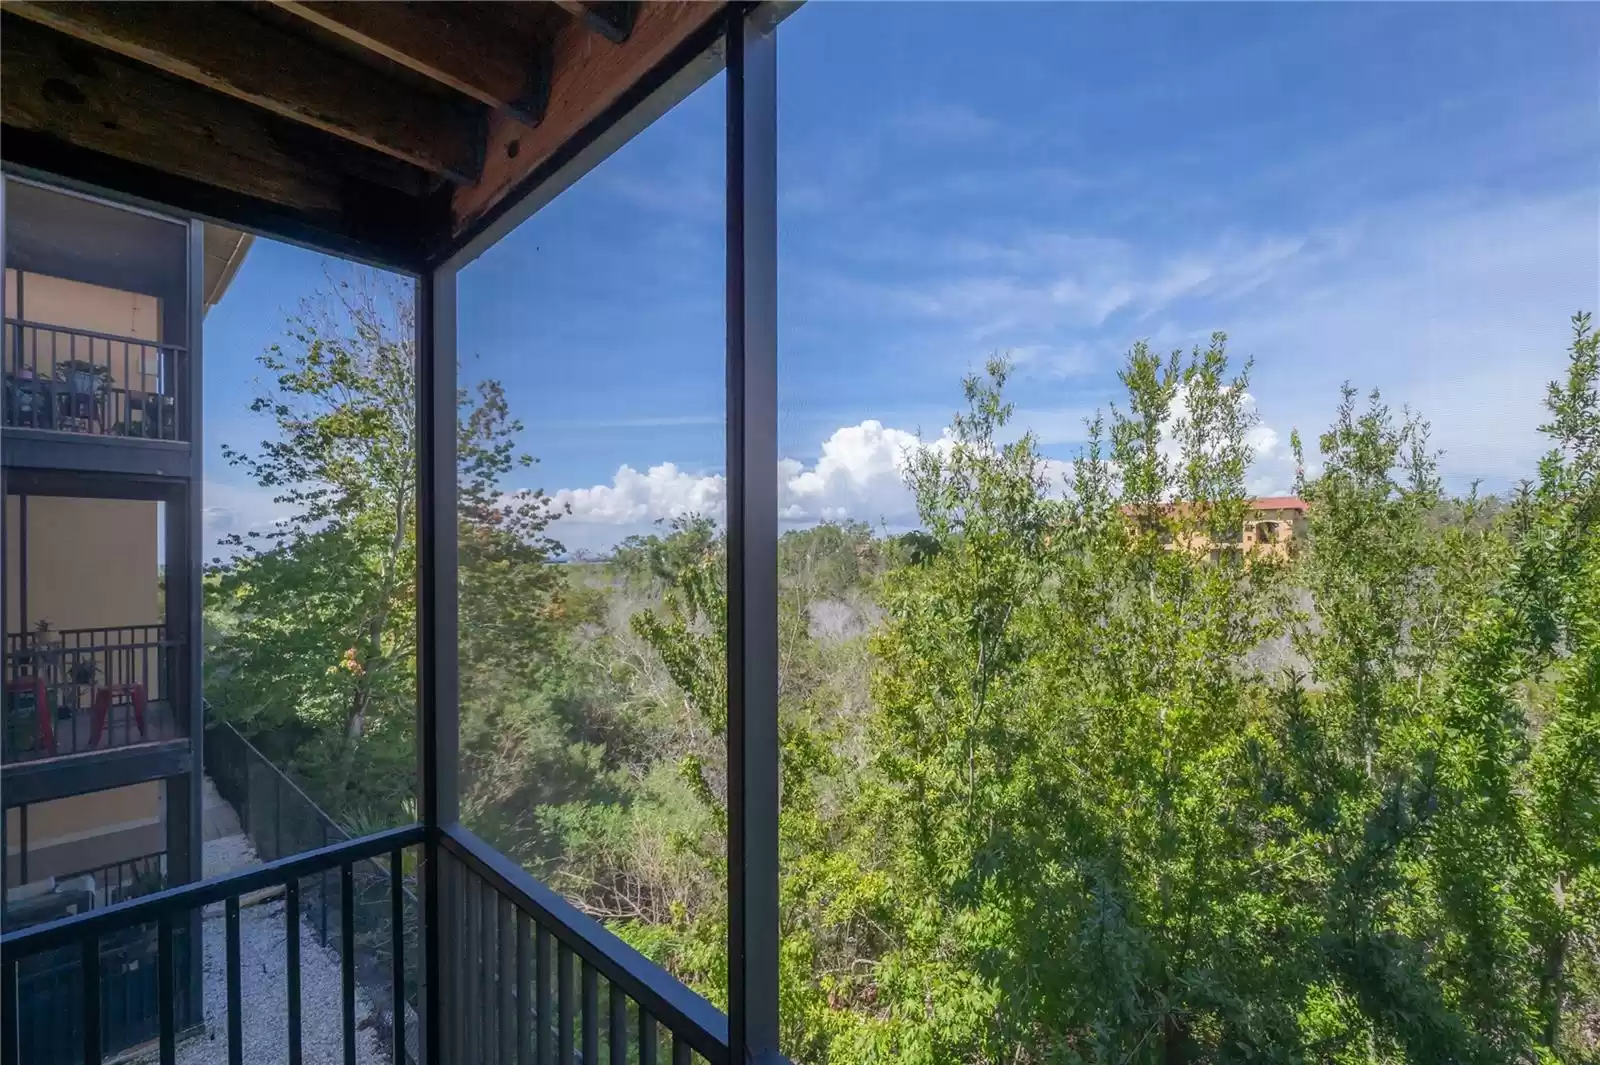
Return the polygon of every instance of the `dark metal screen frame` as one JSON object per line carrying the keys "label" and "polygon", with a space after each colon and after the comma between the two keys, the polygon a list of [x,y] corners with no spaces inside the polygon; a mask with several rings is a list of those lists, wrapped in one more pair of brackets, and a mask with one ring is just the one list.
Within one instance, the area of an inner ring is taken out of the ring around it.
{"label": "dark metal screen frame", "polygon": [[[9,531],[4,520],[4,509],[7,497],[4,459],[5,433],[0,430],[0,604],[10,605],[10,595],[4,561],[9,559]],[[3,782],[0,782],[0,929],[5,926],[7,918],[7,899],[5,871],[9,863],[9,849],[6,826],[8,821],[3,800]],[[7,182],[4,173],[0,171],[0,311],[3,311],[3,287],[6,259]],[[14,1008],[14,986],[7,981],[0,992],[0,1009]],[[0,728],[0,764],[6,759],[5,739],[6,728]]]}
{"label": "dark metal screen frame", "polygon": [[[583,131],[564,155],[542,171],[448,258],[414,276],[417,285],[418,545],[418,797],[422,850],[422,1045],[428,1065],[444,1062],[440,1040],[443,910],[438,869],[446,835],[459,819],[457,768],[459,742],[457,572],[456,370],[457,280],[460,269],[516,224],[702,83],[716,71],[719,43],[727,59],[727,334],[729,781],[729,1046],[731,1062],[781,1061],[778,1051],[778,870],[776,334],[776,26],[794,5],[735,3]],[[201,533],[198,488],[203,451],[198,424],[191,427],[193,473],[182,532],[197,568]],[[199,397],[203,306],[191,301],[191,396]],[[190,220],[191,293],[203,277],[202,222]],[[200,810],[198,771],[184,793],[194,815]],[[203,730],[198,699],[190,739],[198,747]],[[191,641],[199,634],[198,596],[189,613]],[[116,195],[116,205],[139,207],[147,201]],[[7,164],[6,174],[28,181],[27,173]],[[80,182],[59,183],[82,196]],[[198,839],[190,837],[191,854],[198,859]],[[209,891],[190,889],[191,900]]]}
{"label": "dark metal screen frame", "polygon": [[[795,5],[732,4],[716,25],[727,68],[726,247],[728,560],[729,983],[730,1061],[781,1061],[778,1048],[778,871],[776,304],[776,27]],[[455,434],[457,281],[460,270],[625,140],[707,79],[715,66],[715,37],[662,78],[659,95],[641,99],[603,135],[504,206],[502,216],[418,279],[419,569],[419,808],[427,836],[422,874],[425,976],[423,1045],[429,1062],[443,1061],[442,1014],[440,934],[449,909],[442,904],[439,849],[458,819],[457,772],[459,725]]]}
{"label": "dark metal screen frame", "polygon": [[435,1065],[444,1061],[441,1041],[443,998],[439,968],[443,958],[440,935],[445,914],[441,906],[440,856],[443,833],[458,820],[457,766],[459,742],[457,581],[456,358],[456,309],[457,267],[445,266],[417,278],[416,342],[418,495],[418,810],[425,834],[420,877],[423,936],[419,971],[422,975],[421,1043],[425,1062]]}
{"label": "dark metal screen frame", "polygon": [[729,907],[728,954],[730,1060],[736,1062],[764,1062],[779,1059],[779,879],[778,605],[776,162],[776,22],[772,12],[735,6],[727,16],[726,236],[727,396],[727,710]]}

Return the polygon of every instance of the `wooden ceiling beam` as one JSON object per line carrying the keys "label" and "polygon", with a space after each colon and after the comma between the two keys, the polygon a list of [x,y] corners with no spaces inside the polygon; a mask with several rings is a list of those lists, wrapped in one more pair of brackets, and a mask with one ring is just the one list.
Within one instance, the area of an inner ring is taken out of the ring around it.
{"label": "wooden ceiling beam", "polygon": [[554,42],[555,62],[548,119],[533,131],[508,120],[504,115],[491,116],[484,175],[477,184],[451,190],[453,229],[458,238],[495,211],[498,204],[572,139],[682,44],[721,17],[724,4],[704,2],[653,2],[642,6],[627,40],[618,46],[597,45],[592,32],[574,20],[565,20]]}
{"label": "wooden ceiling beam", "polygon": [[385,81],[357,65],[309,47],[305,41],[227,5],[208,5],[203,18],[186,5],[161,3],[134,4],[5,0],[3,10],[74,38],[436,174],[458,184],[470,184],[481,175],[486,117],[393,79]]}
{"label": "wooden ceiling beam", "polygon": [[435,228],[444,230],[447,205],[427,192],[422,171],[231,99],[4,12],[0,19],[5,61],[0,64],[0,116],[6,160],[247,225],[392,263],[416,262]]}
{"label": "wooden ceiling beam", "polygon": [[620,44],[626,41],[631,32],[639,4],[633,0],[601,0],[597,2],[586,2],[582,0],[556,0],[559,6],[580,20],[591,30],[614,44]]}
{"label": "wooden ceiling beam", "polygon": [[331,33],[533,127],[543,119],[549,95],[552,59],[548,45],[529,42],[515,34],[486,32],[480,5],[462,3],[423,10],[407,3],[352,3],[270,0],[277,7]]}
{"label": "wooden ceiling beam", "polygon": [[0,66],[0,115],[7,126],[48,134],[73,145],[306,211],[336,211],[341,203],[336,185],[306,163],[283,150],[252,109],[152,73],[131,62],[110,57],[37,26],[7,16],[4,23],[4,62]]}

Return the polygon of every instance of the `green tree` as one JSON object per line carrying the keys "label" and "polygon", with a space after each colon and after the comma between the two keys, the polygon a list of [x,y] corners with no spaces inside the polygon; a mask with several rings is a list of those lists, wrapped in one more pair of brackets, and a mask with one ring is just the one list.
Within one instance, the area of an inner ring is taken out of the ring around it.
{"label": "green tree", "polygon": [[[250,409],[268,420],[273,432],[253,451],[224,445],[226,460],[273,493],[284,514],[275,527],[228,537],[229,557],[215,560],[206,585],[214,639],[207,653],[207,694],[217,712],[268,746],[270,754],[292,764],[336,817],[371,821],[403,818],[414,793],[416,460],[414,312],[409,293],[365,273],[310,298],[288,323],[287,336],[258,359],[268,376]],[[520,429],[497,382],[487,381],[459,398],[458,456],[463,762],[469,786],[463,805],[493,806],[479,792],[505,787],[505,743],[520,741],[552,700],[536,694],[558,658],[560,603],[548,560],[560,548],[545,534],[554,513],[538,491],[506,491],[503,479],[532,461],[515,448]]]}
{"label": "green tree", "polygon": [[1094,423],[1069,487],[1050,483],[1031,437],[998,443],[1011,411],[1001,398],[1005,365],[967,383],[970,412],[956,420],[953,449],[924,449],[910,470],[923,527],[939,546],[926,561],[891,575],[874,682],[881,777],[879,824],[904,827],[894,909],[907,915],[905,948],[885,960],[878,973],[895,1004],[876,1044],[878,1056],[931,1061],[1182,1061],[1222,1048],[1271,1055],[1293,1015],[1300,936],[1276,897],[1276,885],[1295,871],[1296,855],[1252,778],[1271,741],[1266,688],[1239,663],[1279,628],[1277,565],[1248,559],[1236,544],[1244,513],[1250,416],[1243,375],[1230,378],[1221,336],[1209,348],[1166,358],[1136,346],[1122,374],[1130,406]]}

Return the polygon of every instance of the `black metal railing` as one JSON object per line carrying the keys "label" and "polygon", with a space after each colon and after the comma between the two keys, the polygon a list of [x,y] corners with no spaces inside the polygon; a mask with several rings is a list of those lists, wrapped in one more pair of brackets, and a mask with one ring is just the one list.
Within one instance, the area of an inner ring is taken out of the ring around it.
{"label": "black metal railing", "polygon": [[239,817],[241,827],[260,859],[273,860],[352,838],[350,834],[305,793],[303,789],[230,724],[208,716],[203,741],[204,767],[221,797],[228,801]]}
{"label": "black metal railing", "polygon": [[[117,903],[161,890],[166,886],[166,852],[156,852],[129,859],[51,876],[55,889],[35,896],[20,908],[14,906],[8,916],[7,928],[53,919],[66,913]],[[24,848],[19,856],[20,876],[6,886],[11,887],[29,883],[27,867],[28,853]],[[30,920],[26,916],[33,910],[49,916]],[[52,909],[51,900],[58,897],[60,903]]]}
{"label": "black metal railing", "polygon": [[446,927],[441,935],[441,1061],[471,1065],[581,1062],[585,1065],[656,1065],[664,1048],[675,1065],[685,1065],[698,1058],[715,1065],[729,1065],[727,1020],[715,1007],[464,828],[453,826],[441,838],[440,901]]}
{"label": "black metal railing", "polygon": [[57,881],[88,877],[93,880],[97,904],[102,906],[115,904],[162,890],[166,887],[166,852],[158,852],[104,865],[57,878]]}
{"label": "black metal railing", "polygon": [[82,434],[119,436],[170,441],[186,439],[180,412],[186,355],[183,347],[125,336],[6,318],[4,322],[4,425],[9,428],[32,428]]}
{"label": "black metal railing", "polygon": [[[47,1044],[43,1029],[67,1030],[62,1019],[76,1016],[77,1063],[95,1065],[104,1060],[108,1014],[104,978],[106,964],[122,964],[118,956],[108,956],[108,946],[138,952],[137,968],[154,973],[155,1008],[151,1013],[161,1063],[174,1063],[180,1020],[185,1014],[191,936],[207,907],[222,907],[222,956],[212,961],[225,975],[225,1053],[231,1065],[244,1061],[241,925],[243,907],[272,889],[282,890],[284,939],[282,976],[287,992],[283,1031],[290,1061],[301,1061],[304,1004],[301,992],[301,884],[307,878],[334,871],[340,883],[340,1024],[344,1062],[355,1062],[357,1041],[355,920],[358,867],[374,868],[383,876],[392,936],[388,956],[393,987],[405,987],[407,958],[402,931],[406,925],[405,854],[424,841],[422,826],[412,825],[325,847],[210,880],[183,886],[0,936],[0,1064],[35,1065],[34,1048]],[[19,986],[30,965],[41,958],[67,962],[58,1003],[20,1003]],[[406,1024],[392,1024],[393,1062],[406,1061]]]}
{"label": "black metal railing", "polygon": [[[232,806],[258,857],[272,861],[351,840],[351,834],[322,809],[293,780],[228,723],[208,718],[203,741],[204,766],[219,795]],[[382,1023],[393,1023],[393,989],[388,978],[392,933],[385,874],[374,862],[358,863],[354,896],[345,900],[339,880],[327,871],[303,883],[299,906],[312,936],[322,947],[339,951],[344,906],[352,906],[357,978]],[[399,1011],[400,1022],[415,1029],[416,982],[410,980],[400,993],[408,1008]],[[407,953],[417,955],[419,932],[414,920],[401,930]],[[419,913],[414,894],[406,888],[408,913]]]}
{"label": "black metal railing", "polygon": [[[158,976],[159,940],[149,927],[130,927],[97,937],[93,965],[86,965],[86,948],[76,945],[41,951],[6,968],[5,981],[15,980],[15,1010],[7,999],[8,1012],[21,1015],[16,1034],[18,1061],[30,1065],[79,1065],[86,1060],[104,1060],[149,1042],[159,1036],[161,982]],[[182,924],[172,930],[174,1024],[180,1030],[192,1026],[195,1004],[190,1000],[191,928]],[[101,1057],[85,1059],[84,1049],[87,1036],[80,1004],[85,1001],[86,973],[98,990],[98,1036]]]}
{"label": "black metal railing", "polygon": [[[129,929],[103,938],[100,943],[102,1052],[109,1057],[148,1042],[157,1035],[157,984],[151,960],[155,945],[145,930]],[[82,958],[79,950],[63,948],[38,955],[19,965],[17,981],[17,1008],[56,1019],[55,1023],[33,1027],[23,1041],[21,1060],[37,1065],[77,1065],[84,1041],[74,1006],[81,1001]],[[165,853],[156,853],[54,877],[55,917],[64,912],[84,912],[154,893],[165,888]],[[180,1027],[189,1025],[191,1005],[180,989]],[[186,967],[186,956],[180,952],[180,967]],[[188,934],[188,929],[179,929],[180,938]]]}
{"label": "black metal railing", "polygon": [[168,639],[164,624],[34,631],[7,634],[5,657],[5,761],[12,762],[173,738],[183,735],[182,723],[171,707],[170,671],[178,641]]}
{"label": "black metal railing", "polygon": [[[411,825],[302,853],[216,879],[185,885],[3,936],[0,949],[0,1065],[68,1062],[97,1065],[108,1055],[107,1030],[128,1007],[107,994],[106,974],[113,969],[143,973],[145,983],[126,985],[123,994],[154,993],[154,1008],[141,1012],[165,1064],[173,1062],[193,957],[186,939],[207,907],[221,907],[223,943],[207,950],[206,972],[222,972],[226,984],[218,1023],[230,1065],[245,1061],[240,911],[270,889],[281,889],[283,930],[281,972],[286,1004],[282,1017],[285,1060],[301,1061],[305,1006],[301,989],[304,883],[331,872],[339,881],[338,943],[342,1061],[356,1061],[358,1031],[371,1023],[357,1018],[360,894],[376,886],[387,905],[386,973],[394,1001],[410,1003],[419,975],[407,971],[419,958],[404,929],[422,915],[406,888],[407,854],[423,849],[427,834],[421,825]],[[438,1062],[458,1065],[582,1063],[586,1065],[655,1065],[669,1054],[674,1065],[730,1065],[726,1018],[716,1008],[463,828],[455,825],[438,835],[439,931],[439,956],[428,959],[428,978],[439,986]],[[386,1041],[394,1063],[424,1059],[411,1026],[389,1017]],[[23,980],[47,969],[55,975],[48,998],[19,999]],[[252,1030],[251,1059],[261,1059],[260,1030]],[[63,1032],[76,1046],[57,1047]],[[382,883],[361,885],[369,875]]]}

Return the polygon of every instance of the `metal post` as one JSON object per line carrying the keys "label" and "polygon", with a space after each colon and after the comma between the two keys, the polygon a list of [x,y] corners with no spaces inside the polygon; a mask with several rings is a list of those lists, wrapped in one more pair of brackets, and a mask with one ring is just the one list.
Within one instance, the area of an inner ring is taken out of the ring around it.
{"label": "metal post", "polygon": [[[175,500],[167,503],[168,509],[181,508],[180,517],[168,524],[169,533],[181,529],[181,603],[172,605],[182,609],[178,649],[181,677],[176,687],[183,700],[173,711],[190,742],[192,754],[186,775],[168,781],[168,816],[177,822],[169,825],[169,885],[177,865],[177,883],[195,882],[203,877],[203,691],[201,638],[203,609],[203,507],[201,497],[204,463],[201,405],[202,388],[205,260],[204,224],[192,219],[188,222],[185,327],[187,351],[190,460],[187,478]],[[198,908],[184,919],[184,949],[187,967],[186,1015],[177,1019],[184,1027],[202,1022],[203,1016],[202,914]],[[172,843],[178,844],[177,862],[173,863]],[[173,593],[170,570],[168,596]]]}
{"label": "metal post", "polygon": [[[20,631],[26,636],[32,629],[28,611],[28,550],[29,498],[27,494],[18,495],[18,592]],[[31,668],[38,670],[36,662]]]}
{"label": "metal post", "polygon": [[727,579],[729,946],[729,1024],[731,1059],[735,1063],[768,1061],[778,1057],[778,814],[777,651],[776,238],[776,36],[770,16],[730,4],[727,26],[727,474]]}
{"label": "metal post", "polygon": [[422,1060],[428,1065],[442,1065],[443,987],[442,924],[447,918],[440,900],[441,835],[458,817],[456,777],[458,741],[456,454],[456,267],[446,264],[422,275],[417,290],[416,370],[418,413],[418,761],[419,811],[426,830],[421,869],[423,939],[419,970],[422,975]]}
{"label": "metal post", "polygon": [[[13,532],[6,528],[5,515],[4,432],[0,430],[0,619],[9,613],[8,565],[9,555],[7,539]],[[4,929],[7,922],[6,888],[9,872],[9,847],[7,839],[7,810],[3,800],[4,790],[3,774],[0,774],[0,929]],[[0,1012],[15,1017],[15,967],[0,964],[4,979],[0,981]],[[0,175],[0,279],[3,279],[6,260],[6,180]],[[8,698],[0,708],[0,764],[4,763],[9,753],[10,711]],[[5,1045],[0,1050],[6,1062],[14,1062],[17,1056],[16,1027],[14,1023],[0,1037]],[[17,320],[22,321],[22,306],[21,275],[19,270]],[[19,326],[15,343],[16,358],[21,358],[21,331]],[[3,310],[3,285],[0,285],[0,310]],[[27,628],[25,614],[20,616],[23,630]]]}

